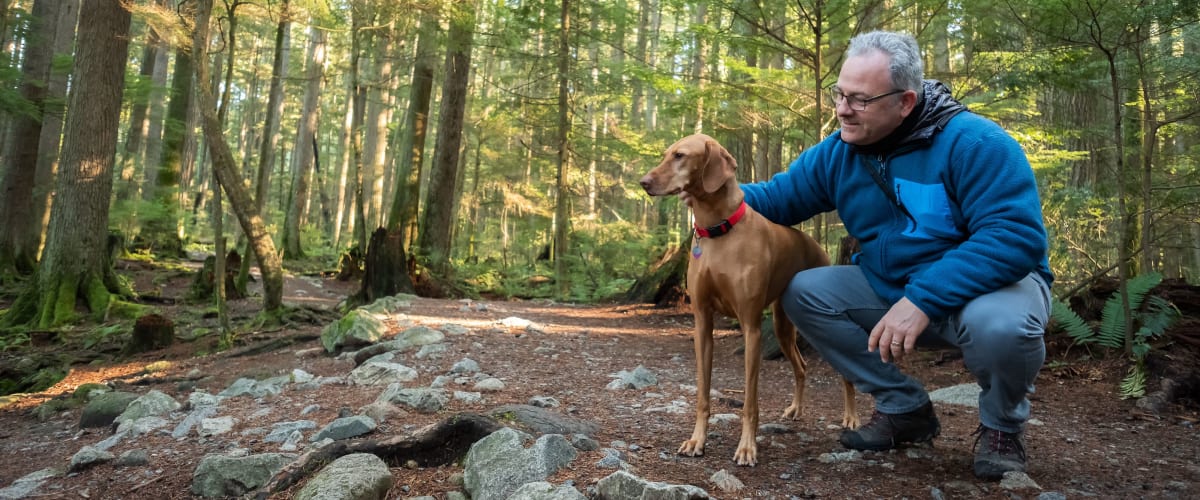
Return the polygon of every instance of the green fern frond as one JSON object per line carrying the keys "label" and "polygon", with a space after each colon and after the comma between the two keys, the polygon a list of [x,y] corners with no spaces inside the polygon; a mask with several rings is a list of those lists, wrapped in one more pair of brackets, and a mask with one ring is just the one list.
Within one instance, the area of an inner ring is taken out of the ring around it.
{"label": "green fern frond", "polygon": [[1082,318],[1065,303],[1057,299],[1053,299],[1052,304],[1051,315],[1056,325],[1064,331],[1073,339],[1075,344],[1083,344],[1095,341],[1095,332]]}
{"label": "green fern frond", "polygon": [[[1103,309],[1100,329],[1097,335],[1097,343],[1103,346],[1113,348],[1120,348],[1124,346],[1125,340],[1125,317],[1122,305],[1122,295],[1119,290],[1107,300]],[[1146,294],[1161,282],[1162,278],[1161,272],[1144,273],[1127,281],[1126,288],[1129,298],[1129,305],[1131,310],[1138,310]]]}
{"label": "green fern frond", "polygon": [[1141,326],[1136,335],[1141,338],[1153,338],[1163,335],[1182,315],[1176,306],[1164,298],[1156,296],[1151,296],[1146,301],[1145,308],[1138,316]]}
{"label": "green fern frond", "polygon": [[1128,374],[1122,381],[1120,385],[1120,395],[1121,399],[1139,398],[1144,396],[1146,392],[1146,382],[1147,376],[1145,368],[1143,364],[1139,362],[1131,366]]}

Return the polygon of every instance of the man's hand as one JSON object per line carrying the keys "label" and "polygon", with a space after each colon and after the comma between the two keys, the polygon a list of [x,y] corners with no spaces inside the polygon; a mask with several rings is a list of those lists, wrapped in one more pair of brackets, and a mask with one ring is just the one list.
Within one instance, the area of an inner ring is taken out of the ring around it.
{"label": "man's hand", "polygon": [[918,337],[931,322],[927,315],[906,298],[902,299],[894,305],[875,326],[870,333],[868,341],[868,352],[875,352],[878,348],[882,362],[897,361],[914,349]]}

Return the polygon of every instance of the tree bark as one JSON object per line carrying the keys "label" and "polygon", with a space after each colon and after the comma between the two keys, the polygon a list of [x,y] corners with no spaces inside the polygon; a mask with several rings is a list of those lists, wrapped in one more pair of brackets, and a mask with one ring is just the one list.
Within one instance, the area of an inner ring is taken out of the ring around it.
{"label": "tree bark", "polygon": [[[274,54],[268,94],[268,100],[262,138],[259,150],[259,161],[255,184],[254,203],[257,213],[265,217],[267,200],[270,184],[270,175],[279,138],[279,124],[283,109],[283,80],[287,77],[290,40],[290,13],[289,8],[290,0],[283,0],[276,29]],[[249,253],[251,243],[247,241],[243,251],[243,259],[236,284],[239,291],[244,293],[248,281],[250,264]],[[257,260],[258,252],[254,252]],[[260,268],[264,265],[259,261]]]}
{"label": "tree bark", "polygon": [[28,101],[29,109],[15,117],[4,149],[3,174],[0,178],[0,281],[8,274],[29,274],[34,271],[37,259],[36,240],[30,237],[34,234],[33,195],[47,83],[49,77],[54,47],[55,23],[61,3],[55,0],[38,0],[33,3],[29,38],[26,42],[21,68],[22,78],[20,89],[22,98]]}
{"label": "tree bark", "polygon": [[77,55],[73,72],[73,88],[66,125],[61,171],[58,178],[44,257],[36,282],[36,295],[38,303],[37,325],[42,329],[74,319],[76,301],[82,297],[95,319],[103,318],[115,286],[107,253],[101,249],[108,249],[108,211],[124,84],[130,14],[119,0],[89,0],[81,5]]}
{"label": "tree bark", "polygon": [[367,230],[383,226],[385,222],[383,209],[385,170],[387,155],[388,124],[390,120],[390,81],[392,70],[392,45],[393,35],[390,28],[385,27],[374,31],[374,47],[373,68],[367,92],[367,104],[365,112],[365,122],[363,155],[366,162],[364,166],[365,180],[364,190],[367,202]]}
{"label": "tree bark", "polygon": [[[207,37],[208,28],[206,24],[198,24],[193,35],[194,69],[197,84],[197,94],[205,138],[212,155],[213,170],[224,192],[228,195],[230,204],[260,265],[263,281],[263,304],[266,314],[277,314],[282,307],[282,288],[283,284],[282,263],[264,223],[257,206],[244,185],[231,150],[226,142],[218,116],[214,93],[208,84],[209,76],[205,41]],[[198,0],[200,10],[211,11],[211,0]]]}
{"label": "tree bark", "polygon": [[570,47],[570,0],[561,0],[558,75],[558,123],[556,169],[555,209],[553,242],[554,246],[553,256],[556,284],[560,298],[565,299],[569,293],[569,283],[565,256],[568,252],[569,202],[569,193],[567,183],[567,174],[570,162],[570,140],[571,118],[569,107],[569,78],[571,54]]}
{"label": "tree bark", "polygon": [[[66,101],[70,68],[55,69],[52,65],[46,91],[46,101],[43,113],[41,135],[38,148],[40,152],[38,159],[34,182],[33,200],[34,220],[38,223],[32,228],[34,233],[30,236],[34,241],[35,248],[41,248],[44,242],[50,215],[52,194],[55,176],[59,165],[62,134],[66,112]],[[79,0],[61,0],[54,44],[54,57],[69,57],[73,55],[74,45],[80,5]]]}
{"label": "tree bark", "polygon": [[189,127],[188,112],[192,104],[194,88],[193,75],[193,60],[185,48],[177,48],[176,57],[164,132],[161,156],[158,163],[154,184],[142,193],[144,198],[157,204],[159,210],[147,216],[142,232],[143,238],[151,248],[166,255],[177,256],[182,255],[182,242],[177,228],[180,221],[180,191]]}
{"label": "tree bark", "polygon": [[405,233],[405,243],[413,243],[415,234],[423,156],[426,143],[433,78],[432,55],[433,40],[436,35],[436,19],[427,14],[422,16],[418,37],[408,104],[398,157],[397,185],[387,228],[391,231],[401,231]]}
{"label": "tree bark", "polygon": [[434,158],[420,231],[418,247],[423,264],[430,269],[433,279],[448,282],[450,267],[451,246],[455,212],[453,201],[456,197],[460,151],[468,85],[475,11],[471,2],[457,5],[451,21],[447,39],[446,72],[443,88]]}
{"label": "tree bark", "polygon": [[283,248],[285,258],[297,259],[304,256],[300,238],[301,219],[310,195],[309,187],[313,162],[315,156],[313,144],[316,135],[319,111],[318,100],[321,94],[324,67],[326,55],[325,40],[325,31],[313,27],[310,31],[310,43],[307,60],[305,97],[298,126],[293,156],[293,176],[291,193],[292,201],[289,205],[284,226]]}

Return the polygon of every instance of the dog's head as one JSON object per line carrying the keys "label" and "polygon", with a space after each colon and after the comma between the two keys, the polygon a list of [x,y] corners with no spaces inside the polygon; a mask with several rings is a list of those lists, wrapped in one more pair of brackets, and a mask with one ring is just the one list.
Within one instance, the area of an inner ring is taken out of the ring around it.
{"label": "dog's head", "polygon": [[695,194],[710,193],[717,191],[725,182],[733,177],[736,166],[736,162],[729,152],[714,139],[704,134],[695,134],[683,138],[668,147],[661,163],[645,175],[640,181],[641,185],[650,196],[661,196],[675,194],[685,191]]}

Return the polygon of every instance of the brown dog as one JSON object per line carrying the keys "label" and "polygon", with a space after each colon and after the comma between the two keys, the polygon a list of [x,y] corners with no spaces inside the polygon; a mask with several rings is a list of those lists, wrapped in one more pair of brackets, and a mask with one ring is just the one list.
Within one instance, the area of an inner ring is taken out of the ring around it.
{"label": "brown dog", "polygon": [[[778,300],[793,276],[799,271],[829,264],[829,258],[815,240],[800,231],[770,222],[745,204],[743,193],[734,176],[736,162],[726,150],[712,138],[700,133],[683,138],[668,148],[662,162],[642,178],[639,184],[653,197],[689,192],[696,230],[687,275],[687,285],[694,313],[694,344],[697,367],[697,410],[694,432],[678,449],[679,454],[693,456],[703,455],[709,417],[714,315],[715,311],[737,318],[742,330],[745,347],[745,399],[740,440],[733,459],[740,465],[755,465],[757,461],[756,433],[760,416],[757,396],[762,312],[769,304],[772,308],[775,331],[784,354],[792,366],[795,382],[792,403],[783,411],[783,417],[795,419],[801,414],[806,364],[796,345],[796,329],[786,317]],[[853,385],[844,380],[845,403],[843,425],[850,428],[858,427]]]}

